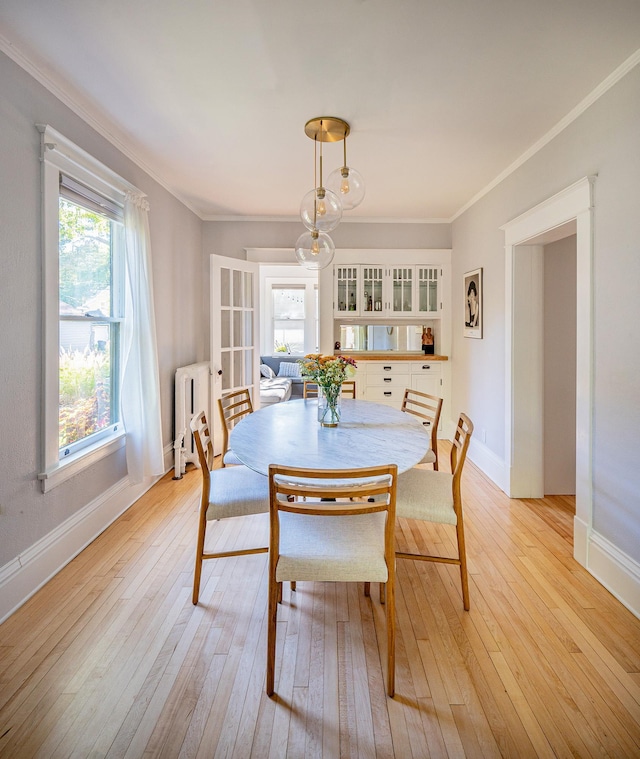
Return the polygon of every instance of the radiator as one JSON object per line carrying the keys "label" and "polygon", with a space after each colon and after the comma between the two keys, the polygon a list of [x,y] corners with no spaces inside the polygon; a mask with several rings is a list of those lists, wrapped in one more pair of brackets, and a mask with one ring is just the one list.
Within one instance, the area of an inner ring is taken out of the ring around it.
{"label": "radiator", "polygon": [[191,462],[199,466],[198,456],[194,439],[189,426],[194,415],[204,411],[210,424],[210,367],[209,362],[201,362],[178,368],[175,375],[175,429],[174,452],[174,479],[180,479],[185,471],[187,463]]}

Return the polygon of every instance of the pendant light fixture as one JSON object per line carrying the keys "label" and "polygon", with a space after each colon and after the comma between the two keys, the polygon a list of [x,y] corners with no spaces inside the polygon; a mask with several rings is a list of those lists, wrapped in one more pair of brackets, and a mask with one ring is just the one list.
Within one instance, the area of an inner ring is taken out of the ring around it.
{"label": "pendant light fixture", "polygon": [[[346,138],[350,131],[350,125],[342,119],[335,117],[317,117],[308,121],[305,126],[305,134],[314,141],[314,189],[308,192],[302,199],[300,210],[301,219],[308,231],[302,234],[296,242],[295,251],[298,262],[304,267],[316,270],[324,268],[330,264],[334,257],[335,246],[328,233],[337,227],[341,220],[343,208],[350,209],[358,205],[364,196],[364,184],[360,174],[346,165]],[[323,186],[323,166],[322,143],[327,142],[335,142],[344,141],[344,166],[331,174],[340,176],[336,189]],[[319,183],[316,180],[317,146],[320,142],[319,171]]]}
{"label": "pendant light fixture", "polygon": [[333,171],[329,176],[327,180],[327,188],[337,194],[342,203],[343,210],[351,210],[359,205],[364,198],[365,192],[364,180],[359,172],[347,165],[346,139],[348,131],[344,135],[343,143],[344,151],[344,159],[343,166]]}

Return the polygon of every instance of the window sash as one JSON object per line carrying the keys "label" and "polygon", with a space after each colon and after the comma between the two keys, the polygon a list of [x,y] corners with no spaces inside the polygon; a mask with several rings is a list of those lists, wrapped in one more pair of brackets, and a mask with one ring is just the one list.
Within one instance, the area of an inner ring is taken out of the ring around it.
{"label": "window sash", "polygon": [[[70,177],[115,204],[111,210],[123,208],[127,192],[139,193],[136,187],[128,182],[49,126],[37,125],[41,138],[42,186],[43,190],[42,229],[43,343],[43,390],[42,399],[43,419],[41,445],[41,468],[38,474],[44,493],[49,491],[125,445],[123,424],[102,433],[99,440],[90,439],[84,448],[61,459],[59,443],[59,336],[61,321],[59,302],[59,222],[60,174]],[[119,302],[108,321],[115,323],[119,332],[123,314]],[[113,274],[119,281],[123,281],[124,257]],[[100,212],[106,215],[105,204],[100,204]]]}

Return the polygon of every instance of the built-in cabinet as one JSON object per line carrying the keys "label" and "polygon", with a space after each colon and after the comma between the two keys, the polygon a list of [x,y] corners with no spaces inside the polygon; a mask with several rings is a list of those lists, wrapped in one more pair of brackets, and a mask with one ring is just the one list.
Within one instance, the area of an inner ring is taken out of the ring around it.
{"label": "built-in cabinet", "polygon": [[442,361],[415,360],[407,361],[362,360],[357,363],[356,386],[357,397],[361,399],[389,405],[399,409],[401,406],[405,388],[410,388],[439,397],[444,397]]}
{"label": "built-in cabinet", "polygon": [[372,317],[437,318],[440,314],[442,306],[439,296],[439,287],[442,271],[437,265],[423,265],[373,266],[362,264],[334,265],[334,317]]}

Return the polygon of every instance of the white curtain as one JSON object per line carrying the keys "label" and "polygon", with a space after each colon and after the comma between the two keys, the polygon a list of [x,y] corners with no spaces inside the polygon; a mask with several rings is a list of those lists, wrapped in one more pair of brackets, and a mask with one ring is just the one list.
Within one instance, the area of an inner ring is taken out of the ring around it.
{"label": "white curtain", "polygon": [[160,402],[159,377],[152,282],[150,240],[148,217],[149,206],[143,196],[128,192],[125,201],[124,210],[126,262],[125,307],[123,358],[121,390],[121,410],[126,433],[126,456],[129,478],[132,483],[140,483],[145,477],[164,474]]}

